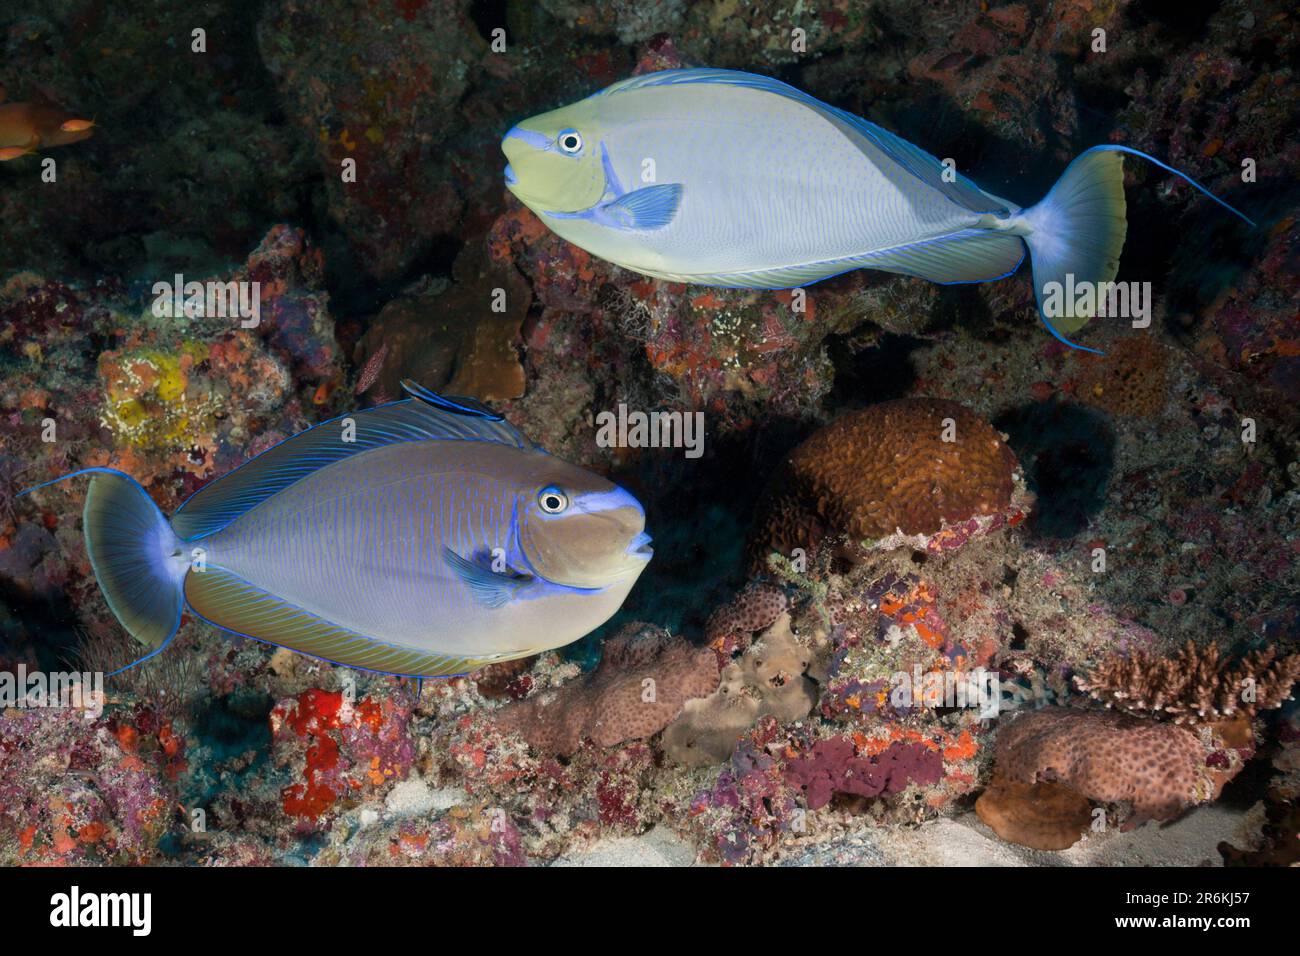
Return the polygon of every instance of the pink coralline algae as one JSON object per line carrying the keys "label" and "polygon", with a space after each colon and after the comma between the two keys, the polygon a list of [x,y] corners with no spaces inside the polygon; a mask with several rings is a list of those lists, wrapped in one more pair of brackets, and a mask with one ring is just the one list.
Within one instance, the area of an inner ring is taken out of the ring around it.
{"label": "pink coralline algae", "polygon": [[899,793],[911,783],[926,785],[938,783],[943,778],[943,760],[941,754],[922,745],[894,743],[874,757],[858,757],[850,740],[840,737],[818,741],[808,755],[790,761],[786,767],[786,779],[804,793],[808,809],[815,810],[826,806],[836,793],[871,798]]}
{"label": "pink coralline algae", "polygon": [[157,728],[144,737],[120,715],[116,725],[104,718],[90,719],[79,710],[11,710],[0,719],[0,865],[34,864],[147,863],[159,857],[158,842],[171,824],[173,800],[165,778],[166,747],[158,746]]}
{"label": "pink coralline algae", "polygon": [[740,865],[753,862],[782,835],[795,830],[798,810],[791,788],[786,784],[779,761],[767,751],[779,732],[775,719],[765,718],[738,746],[729,764],[707,788],[695,794],[683,811],[688,828],[697,834],[705,857],[730,865]]}

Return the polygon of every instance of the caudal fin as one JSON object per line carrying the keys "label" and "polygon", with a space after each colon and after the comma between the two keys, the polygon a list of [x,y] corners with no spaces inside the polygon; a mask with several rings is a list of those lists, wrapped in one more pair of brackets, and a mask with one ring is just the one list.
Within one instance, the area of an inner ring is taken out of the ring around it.
{"label": "caudal fin", "polygon": [[1096,148],[1077,156],[1042,201],[1021,213],[1031,230],[1024,237],[1030,251],[1034,286],[1041,318],[1054,336],[1074,346],[1063,335],[1080,329],[1094,314],[1092,310],[1080,315],[1073,298],[1061,294],[1068,284],[1109,282],[1116,276],[1127,229],[1122,154]]}
{"label": "caudal fin", "polygon": [[188,555],[169,523],[142,487],[130,477],[113,469],[93,468],[66,475],[56,481],[88,473],[92,475],[83,511],[85,541],[94,572],[106,601],[124,628],[153,655],[164,647],[178,630],[184,602],[183,585],[189,566]]}
{"label": "caudal fin", "polygon": [[1055,337],[1077,349],[1097,352],[1069,341],[1063,334],[1079,330],[1095,315],[1098,296],[1083,297],[1082,308],[1076,297],[1066,294],[1067,289],[1114,280],[1126,234],[1126,204],[1123,186],[1123,154],[1135,155],[1177,176],[1253,226],[1252,221],[1186,175],[1145,153],[1120,145],[1096,146],[1077,156],[1042,201],[1023,211],[1020,217],[1029,228],[1023,237],[1030,250],[1035,291],[1042,320]]}

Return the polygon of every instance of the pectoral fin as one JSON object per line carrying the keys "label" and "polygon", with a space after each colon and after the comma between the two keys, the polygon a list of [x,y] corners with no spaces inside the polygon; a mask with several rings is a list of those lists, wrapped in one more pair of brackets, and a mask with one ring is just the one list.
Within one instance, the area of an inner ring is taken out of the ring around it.
{"label": "pectoral fin", "polygon": [[607,224],[618,228],[652,230],[667,226],[673,219],[680,205],[683,191],[682,185],[674,183],[650,186],[635,190],[599,207],[598,218]]}
{"label": "pectoral fin", "polygon": [[532,577],[515,573],[498,573],[480,566],[448,548],[444,548],[444,556],[448,565],[458,578],[468,586],[479,603],[487,608],[496,609],[504,606],[517,596],[521,588],[532,582]]}

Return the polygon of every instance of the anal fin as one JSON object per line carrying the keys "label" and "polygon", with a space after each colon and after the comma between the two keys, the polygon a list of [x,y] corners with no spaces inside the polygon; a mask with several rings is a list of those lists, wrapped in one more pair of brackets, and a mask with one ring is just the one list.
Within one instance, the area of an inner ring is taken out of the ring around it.
{"label": "anal fin", "polygon": [[843,258],[747,272],[699,274],[647,273],[666,280],[730,288],[779,289],[802,287],[854,269],[874,269],[912,276],[943,284],[977,283],[1003,278],[1015,272],[1025,256],[1025,246],[1020,237],[1004,232],[969,227],[950,234],[889,249]]}
{"label": "anal fin", "polygon": [[861,256],[861,266],[918,277],[941,284],[975,283],[1000,279],[1015,272],[1023,260],[1026,250],[1023,241],[1017,236],[1002,232],[971,228],[940,237]]}
{"label": "anal fin", "polygon": [[484,658],[452,657],[379,641],[336,624],[260,589],[226,569],[209,565],[202,571],[190,571],[185,582],[185,598],[194,612],[211,623],[234,633],[283,647],[344,666],[399,675],[421,677],[452,676],[470,672],[487,663],[507,659],[509,654]]}

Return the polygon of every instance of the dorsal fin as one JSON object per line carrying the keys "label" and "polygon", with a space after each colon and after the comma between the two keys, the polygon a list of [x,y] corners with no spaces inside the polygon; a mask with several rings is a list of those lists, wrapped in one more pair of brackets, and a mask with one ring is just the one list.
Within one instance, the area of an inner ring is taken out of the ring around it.
{"label": "dorsal fin", "polygon": [[1002,203],[986,195],[972,182],[954,171],[948,173],[942,162],[924,150],[881,127],[851,113],[828,105],[808,94],[779,80],[747,72],[708,68],[668,70],[632,77],[615,84],[595,95],[600,96],[659,86],[690,84],[719,84],[763,90],[801,102],[860,134],[902,169],[964,208],[974,212],[1006,215],[1010,210]]}
{"label": "dorsal fin", "polygon": [[318,469],[369,450],[401,442],[438,440],[492,442],[528,450],[533,446],[504,419],[473,399],[440,396],[406,380],[401,384],[412,398],[350,413],[315,426],[276,445],[196,492],[172,515],[172,528],[182,540],[193,541],[217,532],[261,502]]}

